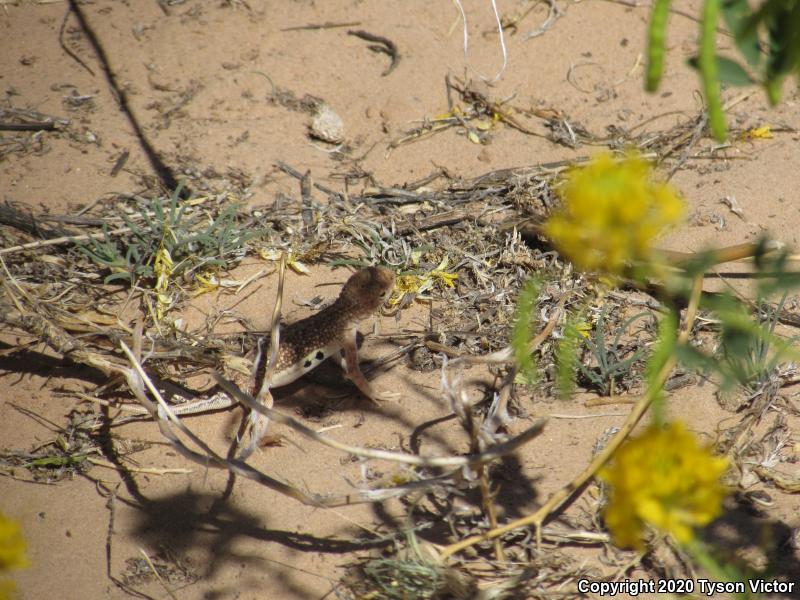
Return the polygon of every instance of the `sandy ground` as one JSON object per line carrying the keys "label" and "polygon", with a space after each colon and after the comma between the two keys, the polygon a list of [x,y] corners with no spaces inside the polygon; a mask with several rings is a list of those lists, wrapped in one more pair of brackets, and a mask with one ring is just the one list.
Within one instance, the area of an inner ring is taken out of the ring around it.
{"label": "sandy ground", "polygon": [[[573,149],[549,141],[541,118],[523,118],[533,136],[498,124],[489,143],[477,146],[453,130],[393,149],[388,144],[416,123],[447,111],[444,80],[448,73],[474,80],[494,99],[510,98],[520,108],[560,111],[601,137],[609,126],[630,127],[659,115],[648,127],[663,128],[698,110],[697,79],[684,62],[695,50],[697,27],[688,17],[672,15],[666,78],[658,95],[642,93],[643,42],[648,10],[605,1],[556,2],[560,16],[542,36],[522,39],[547,17],[547,4],[539,4],[506,39],[510,60],[501,78],[490,88],[479,80],[497,74],[503,61],[489,2],[464,0],[471,46],[465,60],[460,17],[452,2],[260,1],[115,2],[98,0],[82,8],[147,140],[165,165],[217,189],[246,184],[253,204],[269,204],[278,193],[297,194],[297,182],[274,167],[280,160],[338,190],[348,166],[333,161],[324,144],[308,139],[308,115],[290,102],[272,102],[272,85],[300,100],[306,93],[323,99],[343,118],[346,137],[361,170],[385,185],[402,185],[442,168],[454,177],[471,177],[496,169],[584,157],[598,150],[589,146]],[[123,578],[143,552],[182,564],[199,580],[174,591],[178,598],[327,598],[348,563],[374,545],[362,529],[383,532],[398,526],[403,513],[398,505],[349,507],[330,511],[308,508],[244,480],[227,490],[227,474],[188,464],[162,442],[152,422],[117,429],[119,440],[159,442],[134,456],[141,466],[191,468],[191,474],[121,476],[113,469],[94,467],[86,477],[44,486],[0,477],[0,510],[23,524],[32,566],[15,576],[22,599],[127,597],[106,575]],[[3,107],[27,108],[72,120],[77,136],[40,134],[36,151],[8,155],[0,161],[0,199],[65,214],[108,193],[138,191],[155,173],[75,17],[67,16],[62,43],[87,66],[70,57],[58,41],[67,2],[1,2],[0,8],[0,85]],[[679,251],[739,243],[765,232],[797,246],[800,218],[794,195],[800,187],[798,133],[783,130],[770,140],[734,141],[719,161],[691,161],[672,178],[689,203],[692,220],[663,243]],[[345,442],[398,449],[415,427],[449,413],[438,391],[438,374],[421,375],[401,365],[375,375],[377,387],[399,390],[403,399],[377,410],[351,391],[342,398],[341,377],[333,370],[287,388],[278,401],[289,411],[324,397],[331,407],[318,426],[337,425],[336,437]],[[502,519],[526,514],[582,469],[604,429],[622,423],[625,407],[584,408],[581,398],[564,404],[521,396],[520,400],[530,417],[554,412],[598,415],[590,419],[557,419],[517,456],[516,482],[535,481],[534,489],[505,484]],[[0,358],[0,446],[27,450],[52,436],[47,424],[20,414],[15,404],[60,425],[80,400],[75,394],[94,385],[80,373],[36,346],[22,357]],[[342,475],[358,480],[358,464],[340,464],[341,454],[316,446],[299,450],[289,443],[261,451],[252,461],[262,470],[301,481],[314,491],[348,489]],[[800,127],[796,93],[790,89],[783,105],[772,111],[758,92],[736,104],[729,119],[740,126]],[[669,406],[698,432],[712,432],[726,416],[707,387],[680,390]],[[332,299],[344,272],[315,268],[313,277],[289,276],[287,319],[308,314],[298,303],[318,294]],[[220,450],[231,440],[234,418],[225,413],[190,419],[193,429]],[[370,52],[366,41],[346,34],[351,27],[391,38],[400,51],[400,64],[386,77],[387,55]],[[275,276],[262,280],[260,291],[238,309],[266,326],[274,296]],[[765,521],[798,527],[797,498],[769,489],[775,501]],[[464,451],[463,441],[442,424],[426,431],[421,450]],[[380,323],[383,334],[424,323],[425,309],[418,306]],[[236,298],[200,298],[187,309],[187,319],[235,302]],[[392,348],[381,341],[367,339],[364,356],[375,357]],[[356,22],[350,27],[289,31],[305,24]],[[499,1],[503,14],[522,13],[525,2]],[[157,582],[140,584],[153,597],[167,597]],[[260,269],[253,261],[236,270],[239,278]],[[720,200],[733,196],[742,212],[737,216]],[[124,167],[112,176],[113,167],[123,152],[131,153]],[[784,544],[787,565],[797,558],[797,549]],[[695,3],[677,2],[678,8],[697,14]],[[727,90],[725,100],[737,99],[743,90]],[[520,419],[511,429],[520,432],[529,422]]]}

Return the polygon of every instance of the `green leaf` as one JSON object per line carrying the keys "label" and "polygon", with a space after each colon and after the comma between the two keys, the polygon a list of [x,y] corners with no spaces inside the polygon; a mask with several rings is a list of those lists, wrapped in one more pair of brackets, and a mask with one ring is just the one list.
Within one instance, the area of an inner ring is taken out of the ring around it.
{"label": "green leaf", "polygon": [[765,12],[763,17],[768,27],[768,53],[766,65],[766,88],[770,102],[775,105],[780,99],[782,82],[785,76],[794,71],[800,70],[800,36],[797,31],[800,26],[800,5],[795,2],[778,2],[774,0],[765,4],[773,9]]}
{"label": "green leaf", "polygon": [[685,344],[681,344],[674,347],[675,356],[677,357],[679,364],[690,370],[694,370],[703,372],[716,374],[720,372],[718,361],[706,355],[698,349],[690,345]]}
{"label": "green leaf", "polygon": [[755,257],[758,273],[762,275],[758,280],[758,293],[760,298],[766,298],[776,293],[784,293],[795,290],[800,286],[800,272],[793,270],[790,264],[790,251],[787,247],[770,253],[768,248],[762,244],[758,249]]}
{"label": "green leaf", "polygon": [[114,273],[110,274],[104,278],[104,284],[108,284],[116,280],[123,280],[129,283],[131,282],[133,278],[131,273],[127,272],[120,272],[118,273]]}
{"label": "green leaf", "polygon": [[768,45],[767,70],[767,77],[772,80],[785,74],[790,70],[789,57],[789,40],[792,33],[790,29],[790,14],[788,10],[782,9],[768,22]]}
{"label": "green leaf", "polygon": [[747,0],[723,0],[721,7],[723,17],[728,28],[733,33],[735,43],[744,58],[751,67],[756,68],[760,65],[761,61],[757,28],[751,25],[753,12],[749,5]]}
{"label": "green leaf", "polygon": [[43,457],[34,459],[29,462],[27,466],[40,467],[58,467],[74,465],[79,465],[86,460],[87,456],[86,454],[77,454],[75,455],[61,456]]}
{"label": "green leaf", "polygon": [[718,75],[721,82],[735,86],[746,86],[756,83],[754,79],[746,72],[744,68],[734,61],[725,57],[717,56],[717,61]]}
{"label": "green leaf", "polygon": [[[730,59],[720,56],[716,56],[716,64],[719,82],[734,86],[745,86],[757,83],[745,70],[742,66]],[[697,56],[688,59],[688,64],[695,69],[699,69],[699,61]]]}

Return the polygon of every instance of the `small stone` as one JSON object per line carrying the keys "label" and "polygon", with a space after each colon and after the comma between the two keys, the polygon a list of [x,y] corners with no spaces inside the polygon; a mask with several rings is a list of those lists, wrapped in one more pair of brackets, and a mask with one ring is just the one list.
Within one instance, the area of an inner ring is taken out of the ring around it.
{"label": "small stone", "polygon": [[331,107],[324,103],[321,103],[312,119],[310,126],[310,135],[323,141],[335,144],[344,142],[344,124],[341,118]]}

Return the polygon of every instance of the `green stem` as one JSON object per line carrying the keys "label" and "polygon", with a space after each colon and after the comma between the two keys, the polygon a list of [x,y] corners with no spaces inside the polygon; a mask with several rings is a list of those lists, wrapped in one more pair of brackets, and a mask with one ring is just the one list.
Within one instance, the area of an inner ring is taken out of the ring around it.
{"label": "green stem", "polygon": [[716,28],[719,16],[719,0],[705,0],[703,8],[700,36],[700,49],[698,62],[707,105],[711,132],[718,141],[723,142],[727,137],[726,125],[720,97],[720,88],[715,46]]}
{"label": "green stem", "polygon": [[665,38],[666,28],[671,0],[655,0],[651,15],[651,19],[648,34],[648,64],[647,68],[645,89],[649,92],[656,91],[662,77],[665,52]]}

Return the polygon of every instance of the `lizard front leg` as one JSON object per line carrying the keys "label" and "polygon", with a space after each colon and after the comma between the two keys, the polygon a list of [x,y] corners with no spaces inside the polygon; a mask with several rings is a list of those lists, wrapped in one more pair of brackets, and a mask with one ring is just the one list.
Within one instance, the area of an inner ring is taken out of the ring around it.
{"label": "lizard front leg", "polygon": [[400,395],[392,392],[380,392],[375,390],[360,369],[359,365],[357,341],[357,330],[354,325],[346,331],[341,342],[344,358],[342,365],[346,375],[369,400],[378,405],[379,401],[396,399]]}

